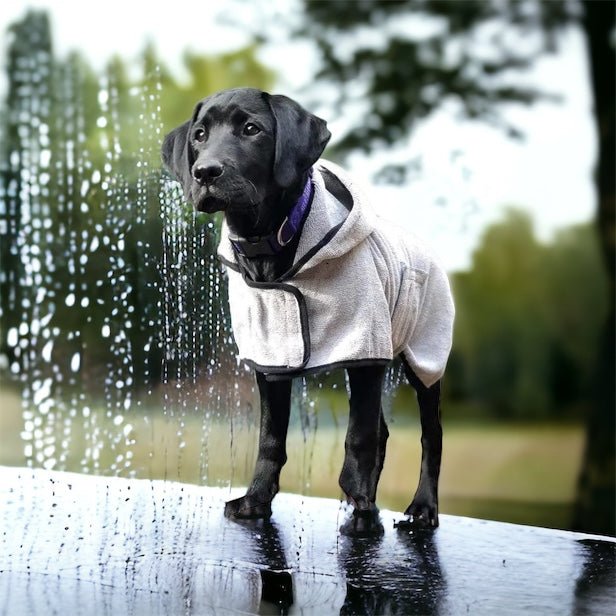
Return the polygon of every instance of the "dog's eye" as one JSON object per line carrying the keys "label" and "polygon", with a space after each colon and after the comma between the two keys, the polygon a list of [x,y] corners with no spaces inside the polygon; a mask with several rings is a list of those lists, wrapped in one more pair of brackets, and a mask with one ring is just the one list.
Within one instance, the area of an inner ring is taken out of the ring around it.
{"label": "dog's eye", "polygon": [[249,136],[253,136],[261,132],[261,130],[259,127],[252,123],[248,123],[244,126],[243,133],[243,134]]}
{"label": "dog's eye", "polygon": [[197,128],[194,133],[193,135],[193,139],[198,142],[204,142],[206,138],[206,134],[205,130],[201,128]]}

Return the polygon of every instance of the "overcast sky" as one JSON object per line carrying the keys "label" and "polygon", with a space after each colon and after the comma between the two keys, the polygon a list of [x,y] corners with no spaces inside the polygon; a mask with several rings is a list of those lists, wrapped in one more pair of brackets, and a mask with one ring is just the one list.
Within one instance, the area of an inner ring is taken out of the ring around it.
{"label": "overcast sky", "polygon": [[[596,149],[584,42],[579,32],[571,31],[562,40],[560,55],[547,57],[536,63],[531,78],[533,82],[563,97],[563,104],[541,103],[528,108],[511,108],[507,117],[527,134],[523,143],[511,141],[498,131],[476,123],[459,124],[447,111],[440,112],[415,130],[407,143],[408,158],[422,156],[423,176],[404,187],[377,187],[373,189],[379,212],[425,237],[437,250],[449,270],[467,266],[472,250],[486,224],[499,218],[504,206],[516,205],[532,212],[540,238],[547,239],[561,226],[592,219],[595,207],[592,171]],[[244,33],[224,19],[232,7],[234,20],[252,20],[251,4],[247,2],[245,14],[238,10],[238,3],[222,0],[216,2],[175,0],[171,3],[109,0],[102,5],[81,0],[12,0],[0,3],[0,27],[3,33],[8,24],[22,16],[28,7],[48,8],[51,15],[55,50],[61,56],[72,49],[80,49],[94,66],[101,67],[114,52],[128,58],[138,56],[147,37],[153,41],[168,66],[179,71],[181,54],[186,48],[202,53],[213,53],[236,48],[247,42]],[[309,76],[309,70],[301,70],[311,58],[306,48],[291,45],[263,50],[262,58],[278,72],[280,79],[277,90],[293,96]],[[352,157],[350,167],[364,177],[370,177],[380,167],[381,155],[366,158]],[[296,6],[295,0],[272,0],[272,6],[287,12]],[[330,126],[336,134],[336,121]]]}

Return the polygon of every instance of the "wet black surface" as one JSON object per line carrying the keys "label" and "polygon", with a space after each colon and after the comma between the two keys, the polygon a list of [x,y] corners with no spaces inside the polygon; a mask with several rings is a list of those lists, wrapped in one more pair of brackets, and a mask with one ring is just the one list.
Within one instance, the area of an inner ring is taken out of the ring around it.
{"label": "wet black surface", "polygon": [[242,492],[165,482],[117,479],[0,467],[0,614],[114,614],[209,614],[213,613],[310,614],[613,614],[616,608],[614,539],[442,515],[440,528],[434,532],[394,530],[393,523],[403,516],[383,510],[384,537],[351,539],[336,532],[346,515],[338,501],[282,494],[275,498],[271,523],[248,522],[239,524],[223,518],[223,501]]}

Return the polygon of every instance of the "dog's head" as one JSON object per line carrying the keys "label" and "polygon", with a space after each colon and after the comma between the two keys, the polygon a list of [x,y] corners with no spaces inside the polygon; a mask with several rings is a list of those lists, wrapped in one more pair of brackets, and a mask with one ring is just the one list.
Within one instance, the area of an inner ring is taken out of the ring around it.
{"label": "dog's head", "polygon": [[197,104],[191,119],[172,131],[165,137],[162,149],[163,162],[176,179],[180,181],[186,198],[197,210],[211,213],[219,210],[252,208],[296,183],[320,156],[330,137],[325,121],[308,112],[292,99],[279,95],[273,95],[251,88],[238,88],[217,93],[204,99]]}

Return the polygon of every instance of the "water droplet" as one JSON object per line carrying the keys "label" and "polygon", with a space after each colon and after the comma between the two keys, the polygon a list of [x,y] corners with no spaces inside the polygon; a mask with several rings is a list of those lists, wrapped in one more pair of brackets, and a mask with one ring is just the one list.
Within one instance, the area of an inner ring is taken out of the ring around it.
{"label": "water droplet", "polygon": [[51,392],[52,379],[47,377],[43,382],[39,381],[34,381],[32,384],[32,389],[34,393],[32,398],[35,406],[41,406],[41,403],[50,396]]}
{"label": "water droplet", "polygon": [[39,163],[41,167],[46,168],[49,166],[49,163],[51,159],[51,151],[47,149],[43,149],[45,150],[41,150],[39,157]]}
{"label": "water droplet", "polygon": [[13,327],[8,330],[7,335],[7,342],[9,346],[9,347],[13,347],[17,346],[18,342],[18,330]]}
{"label": "water droplet", "polygon": [[43,360],[49,363],[51,361],[54,342],[53,340],[49,340],[43,347],[41,354]]}

